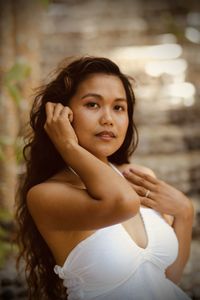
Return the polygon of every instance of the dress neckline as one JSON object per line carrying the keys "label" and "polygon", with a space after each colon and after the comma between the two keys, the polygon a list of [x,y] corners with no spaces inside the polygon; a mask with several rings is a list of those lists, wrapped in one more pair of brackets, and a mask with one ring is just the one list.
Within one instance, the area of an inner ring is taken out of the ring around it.
{"label": "dress neckline", "polygon": [[61,265],[56,264],[55,267],[61,268],[61,269],[65,267],[76,254],[78,250],[90,241],[91,241],[97,237],[102,231],[107,230],[107,229],[112,227],[119,226],[125,232],[128,237],[132,242],[136,248],[137,248],[142,252],[143,250],[143,252],[148,250],[150,246],[150,241],[149,234],[147,231],[147,227],[144,220],[143,212],[146,208],[147,210],[150,208],[146,207],[140,207],[140,213],[142,220],[144,224],[145,229],[147,238],[147,246],[144,248],[139,246],[133,239],[128,232],[121,223],[114,224],[109,226],[98,229],[93,233],[89,236],[79,242],[70,252],[66,258],[63,264]]}
{"label": "dress neckline", "polygon": [[[126,229],[122,224],[120,224],[128,235],[133,242],[136,246],[138,248],[142,250],[143,251],[144,251],[148,250],[150,242],[149,234],[147,228],[145,221],[145,219],[143,215],[143,210],[141,209],[150,209],[147,207],[140,206],[140,208],[138,212],[140,218],[142,222],[144,231],[146,236],[147,242],[146,247],[142,247],[137,244],[136,242],[131,236]],[[117,173],[123,177],[124,177],[122,173],[111,163],[109,161],[109,164]]]}
{"label": "dress neckline", "polygon": [[[93,239],[98,235],[104,230],[109,227],[114,226],[120,226],[131,240],[136,247],[142,251],[147,251],[149,247],[150,243],[149,235],[145,221],[145,219],[143,215],[143,211],[150,208],[142,206],[140,206],[139,213],[141,219],[144,225],[144,229],[146,234],[147,240],[147,246],[144,248],[139,246],[130,235],[123,225],[120,223],[115,224],[105,227],[98,229],[93,233],[89,236],[79,242],[70,252],[66,258],[62,266],[56,264],[56,267],[63,268],[68,263],[71,258],[76,252],[79,248],[83,246],[84,244]],[[114,169],[120,176],[124,177],[122,173],[111,163],[109,161],[109,164],[113,170]]]}

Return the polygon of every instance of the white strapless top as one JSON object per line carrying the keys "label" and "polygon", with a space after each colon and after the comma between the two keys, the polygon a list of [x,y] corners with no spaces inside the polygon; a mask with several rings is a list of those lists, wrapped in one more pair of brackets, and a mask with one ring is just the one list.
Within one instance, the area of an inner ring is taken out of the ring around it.
{"label": "white strapless top", "polygon": [[166,268],[174,262],[178,253],[178,242],[174,230],[163,218],[159,213],[150,208],[144,207],[140,207],[140,215],[142,217],[148,240],[147,248],[140,248],[133,240],[125,229],[122,224],[118,224],[99,229],[89,237],[82,241],[71,251],[62,267],[57,265],[55,266],[54,271],[63,281],[63,285],[67,288],[68,300],[87,300],[91,299],[100,300],[180,300],[186,300],[190,299],[180,288],[171,281],[166,278],[165,273]]}

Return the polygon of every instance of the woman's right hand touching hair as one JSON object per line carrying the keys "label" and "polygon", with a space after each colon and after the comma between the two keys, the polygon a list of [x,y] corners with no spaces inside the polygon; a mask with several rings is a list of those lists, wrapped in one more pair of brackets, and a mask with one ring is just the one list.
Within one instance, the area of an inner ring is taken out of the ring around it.
{"label": "woman's right hand touching hair", "polygon": [[44,128],[49,137],[59,152],[62,151],[63,146],[69,144],[78,144],[78,139],[74,130],[71,124],[73,120],[73,113],[71,109],[67,106],[63,106],[61,103],[57,103],[47,102],[45,107],[46,113],[46,121],[44,125]]}

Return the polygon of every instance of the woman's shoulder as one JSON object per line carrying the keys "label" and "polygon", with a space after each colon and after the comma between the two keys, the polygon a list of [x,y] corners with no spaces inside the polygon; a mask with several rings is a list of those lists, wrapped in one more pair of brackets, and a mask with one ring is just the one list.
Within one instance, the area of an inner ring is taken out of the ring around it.
{"label": "woman's shoulder", "polygon": [[141,165],[133,163],[125,163],[127,164],[123,164],[116,167],[122,172],[128,169],[133,168],[137,170],[152,176],[155,177],[156,177],[156,176],[153,170],[148,167]]}
{"label": "woman's shoulder", "polygon": [[[30,202],[32,206],[40,206],[41,202],[45,202],[40,199],[57,197],[60,194],[65,194],[72,189],[84,189],[85,187],[81,181],[73,174],[71,174],[68,172],[63,171],[57,173],[46,180],[33,186],[28,190],[26,199],[27,201],[28,206],[30,206]],[[45,203],[48,204],[48,201]]]}

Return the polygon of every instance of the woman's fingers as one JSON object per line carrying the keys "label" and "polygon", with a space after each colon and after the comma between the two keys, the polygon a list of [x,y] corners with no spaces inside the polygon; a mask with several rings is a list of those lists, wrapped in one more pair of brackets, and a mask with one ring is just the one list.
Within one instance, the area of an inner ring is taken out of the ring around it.
{"label": "woman's fingers", "polygon": [[141,204],[155,209],[157,208],[158,190],[160,189],[158,189],[160,182],[160,181],[150,175],[137,170],[133,170],[132,168],[123,172],[124,177],[130,182],[133,188],[137,193],[140,197]]}
{"label": "woman's fingers", "polygon": [[73,121],[73,114],[72,110],[68,107],[67,106],[63,106],[61,103],[57,103],[47,102],[45,106],[46,114],[47,117],[46,122],[49,123],[52,121],[57,121],[60,116],[65,117],[69,119],[70,123]]}
{"label": "woman's fingers", "polygon": [[148,189],[141,186],[135,185],[136,184],[131,184],[131,185],[133,188],[137,193],[140,197],[146,197],[144,196],[148,195],[148,198],[154,199],[154,195],[153,191],[151,191]]}
{"label": "woman's fingers", "polygon": [[53,117],[54,111],[54,110],[56,103],[48,102],[47,102],[45,106],[46,116],[46,122],[49,123],[50,123]]}
{"label": "woman's fingers", "polygon": [[72,110],[68,107],[64,107],[61,112],[60,115],[62,116],[66,116],[69,120],[71,124],[73,120],[73,114]]}
{"label": "woman's fingers", "polygon": [[154,177],[148,174],[144,173],[143,172],[136,169],[132,167],[130,168],[130,172],[138,176],[139,177],[143,178],[148,181],[152,183],[152,184],[156,184],[158,183],[158,179],[157,179]]}
{"label": "woman's fingers", "polygon": [[[127,171],[127,170],[123,172],[124,177],[131,182],[131,183],[136,185],[146,190],[154,191],[156,187],[155,184],[150,181],[149,180],[149,175],[141,173],[144,175],[142,176],[141,176],[132,172],[133,171]],[[146,193],[141,196],[143,196],[147,193],[145,192]]]}
{"label": "woman's fingers", "polygon": [[161,180],[157,179],[152,176],[132,168],[123,172],[125,178],[130,182],[132,186],[140,197],[141,204],[152,208],[161,213],[168,214],[174,216],[181,216],[183,211],[185,211],[185,207],[188,207],[189,200],[184,194],[170,185]]}
{"label": "woman's fingers", "polygon": [[147,206],[151,208],[154,208],[155,209],[156,202],[153,200],[149,198],[144,197],[140,197],[140,203],[145,206]]}
{"label": "woman's fingers", "polygon": [[54,108],[53,116],[52,120],[55,121],[57,120],[61,113],[64,107],[61,103],[57,103]]}
{"label": "woman's fingers", "polygon": [[63,143],[65,143],[68,141],[74,141],[78,144],[78,139],[71,123],[73,120],[73,113],[71,109],[67,106],[64,106],[60,103],[55,103],[47,102],[45,106],[47,117],[46,121],[44,125],[44,128],[49,137],[53,143],[58,149],[62,148]]}

